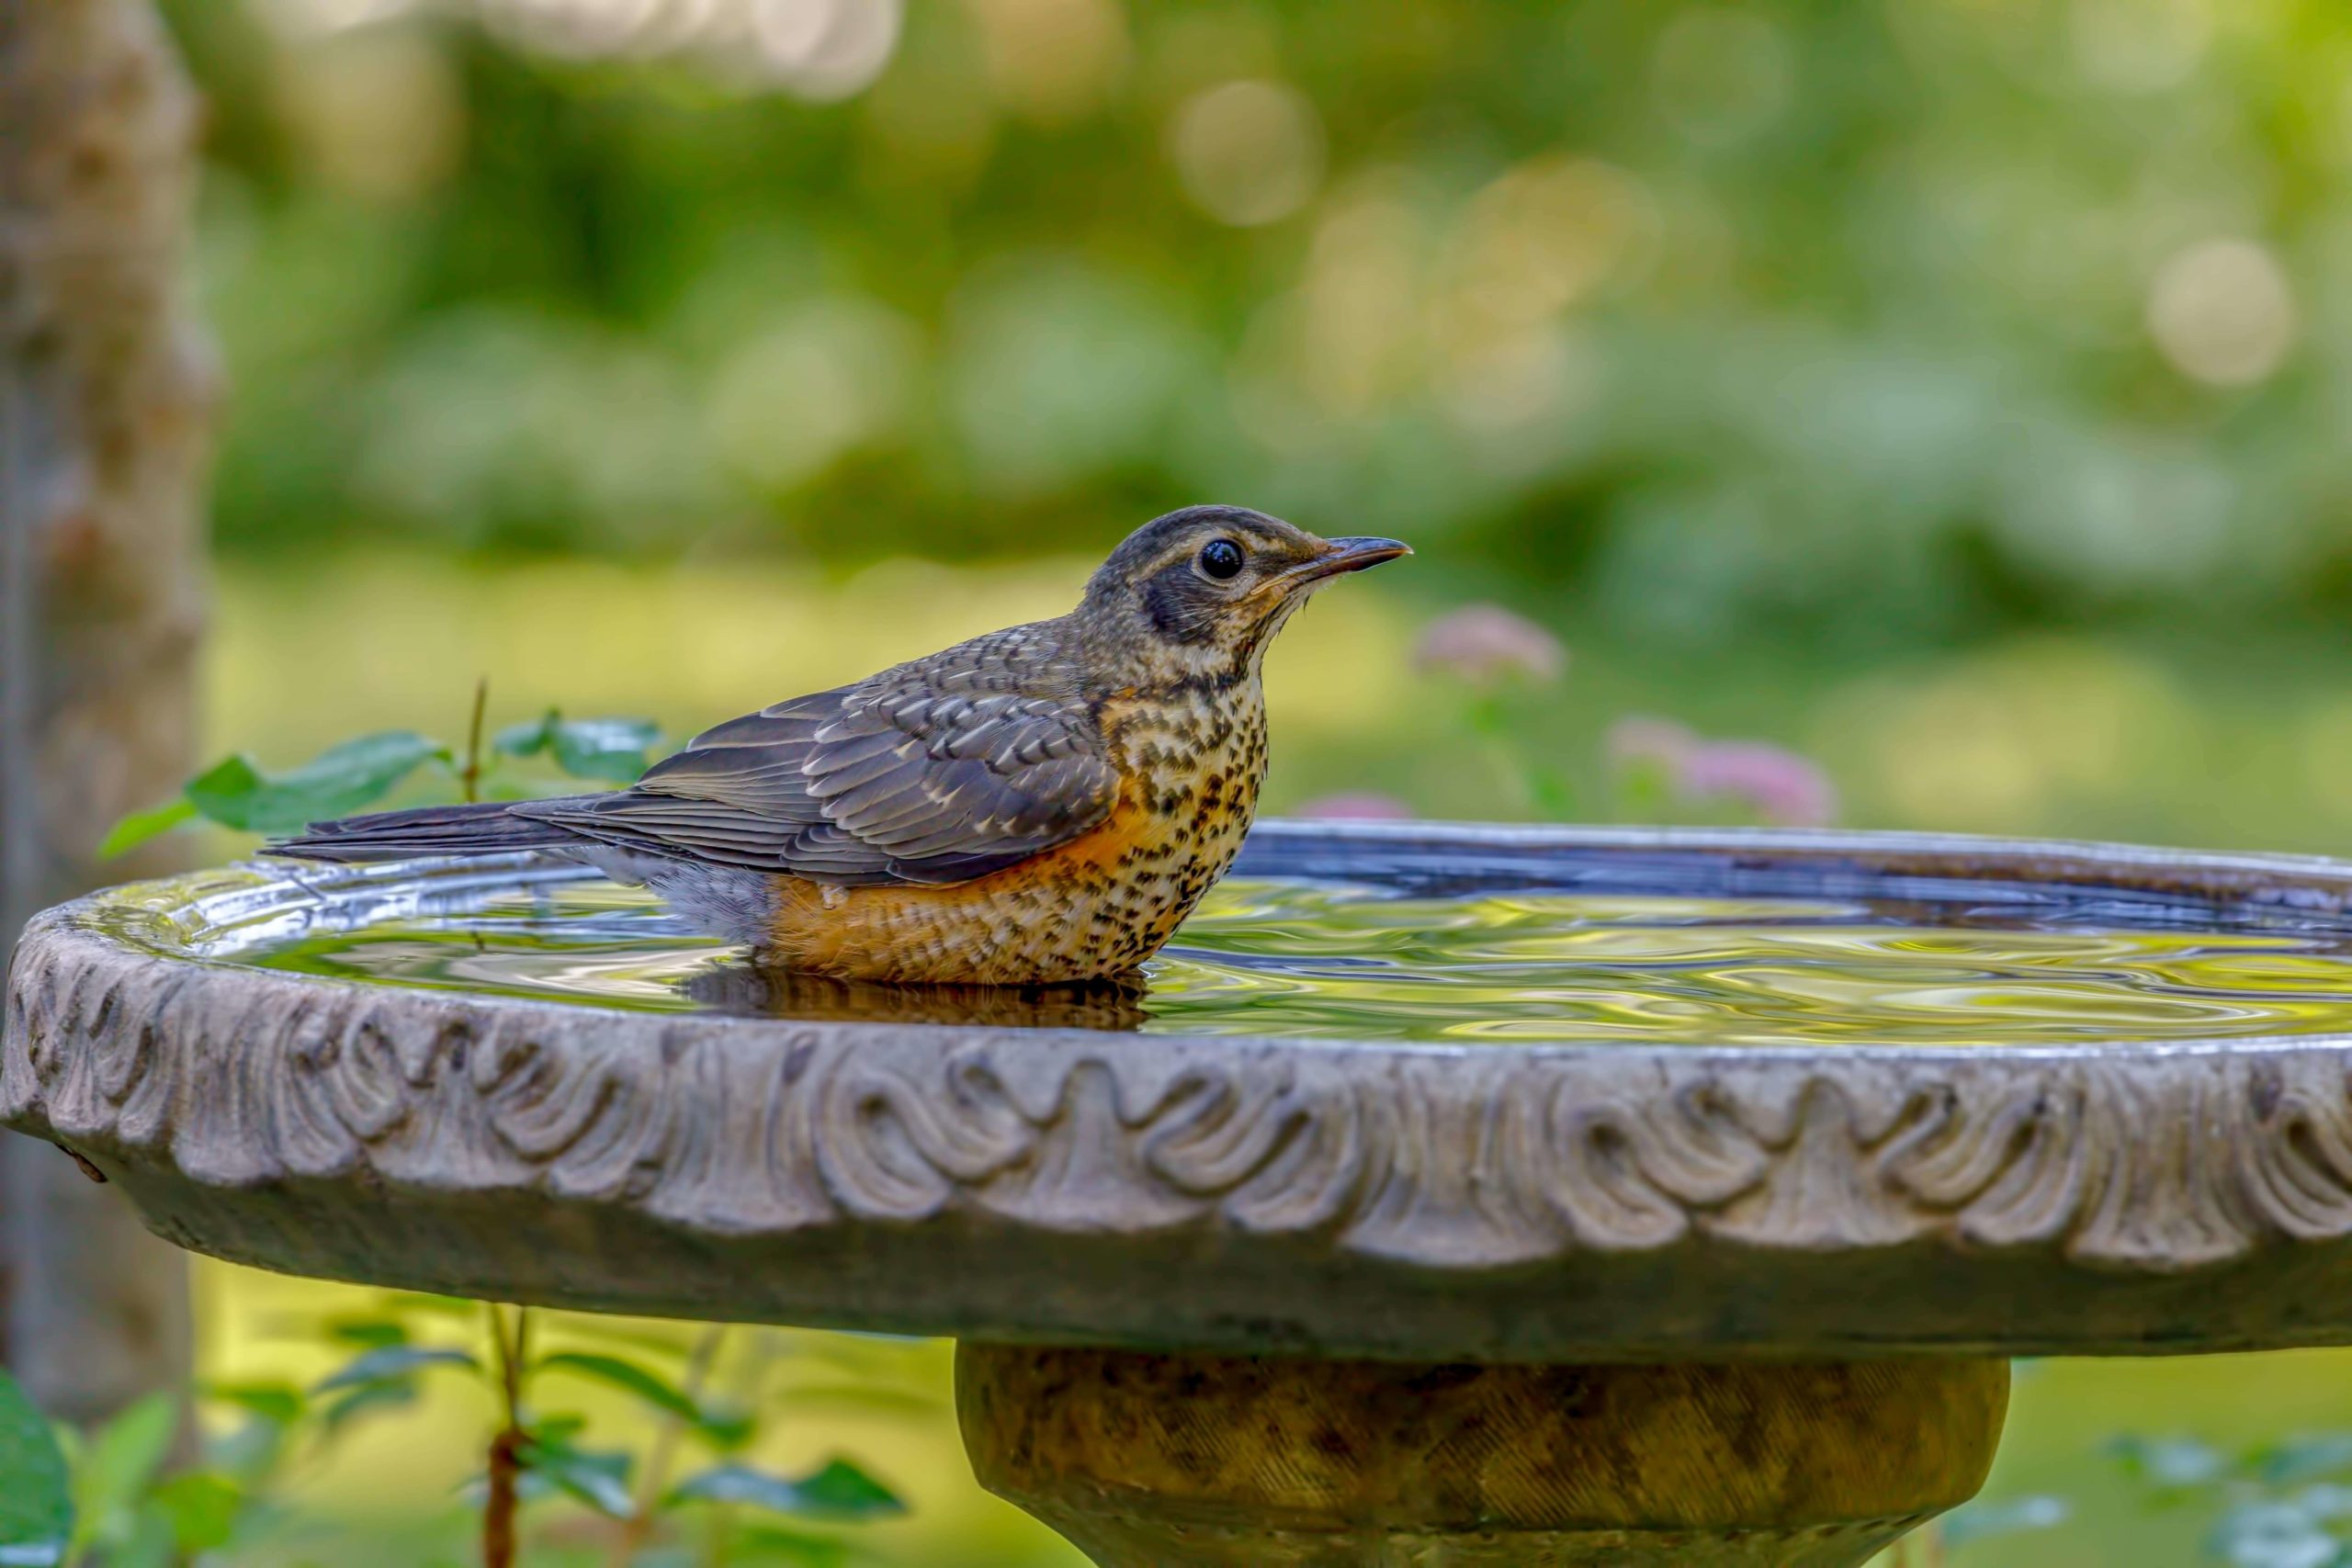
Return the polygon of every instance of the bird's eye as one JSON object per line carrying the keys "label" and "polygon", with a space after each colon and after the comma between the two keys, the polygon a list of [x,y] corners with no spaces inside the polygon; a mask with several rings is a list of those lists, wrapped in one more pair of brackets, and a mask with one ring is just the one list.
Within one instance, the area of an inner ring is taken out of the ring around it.
{"label": "bird's eye", "polygon": [[1219,538],[1210,542],[1202,548],[1198,558],[1199,568],[1205,576],[1217,581],[1227,581],[1237,576],[1246,564],[1242,549],[1231,539]]}

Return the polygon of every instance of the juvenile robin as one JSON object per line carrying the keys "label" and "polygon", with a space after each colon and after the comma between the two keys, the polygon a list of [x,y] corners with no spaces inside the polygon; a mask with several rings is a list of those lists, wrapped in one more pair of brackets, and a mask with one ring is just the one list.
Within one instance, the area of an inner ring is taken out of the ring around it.
{"label": "juvenile robin", "polygon": [[374,814],[314,826],[274,852],[337,863],[534,850],[565,853],[655,890],[694,922],[776,966],[838,977],[910,983],[1034,984],[1123,977],[1158,951],[1240,849],[1268,760],[1261,670],[1268,643],[1313,592],[1335,578],[1410,553],[1403,543],[1378,537],[1326,538],[1238,506],[1193,506],[1148,523],[1114,550],[1070,614],[985,635],[840,688],[784,702],[707,731],[624,791],[518,803],[491,803]]}

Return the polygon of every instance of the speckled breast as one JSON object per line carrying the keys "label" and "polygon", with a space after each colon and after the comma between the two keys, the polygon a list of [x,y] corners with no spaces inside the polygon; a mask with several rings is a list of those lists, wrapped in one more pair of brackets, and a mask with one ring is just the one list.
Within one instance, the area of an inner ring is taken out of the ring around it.
{"label": "speckled breast", "polygon": [[1122,780],[1120,801],[1103,823],[1066,843],[991,876],[949,887],[828,888],[795,878],[784,878],[765,961],[819,974],[905,983],[1041,984],[1112,978],[1131,973],[1163,946],[1204,892],[1231,866],[1249,828],[1268,758],[1261,690],[1254,679],[1229,683],[1196,682],[1104,704],[1100,720]]}

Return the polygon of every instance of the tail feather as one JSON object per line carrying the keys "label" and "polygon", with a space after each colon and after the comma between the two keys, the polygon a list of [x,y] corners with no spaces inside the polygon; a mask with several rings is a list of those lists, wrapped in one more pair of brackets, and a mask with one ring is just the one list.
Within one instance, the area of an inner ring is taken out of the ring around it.
{"label": "tail feather", "polygon": [[434,807],[371,814],[311,824],[303,833],[270,845],[266,852],[282,857],[351,863],[390,861],[426,856],[492,854],[580,845],[579,837],[548,822],[515,814],[505,802]]}

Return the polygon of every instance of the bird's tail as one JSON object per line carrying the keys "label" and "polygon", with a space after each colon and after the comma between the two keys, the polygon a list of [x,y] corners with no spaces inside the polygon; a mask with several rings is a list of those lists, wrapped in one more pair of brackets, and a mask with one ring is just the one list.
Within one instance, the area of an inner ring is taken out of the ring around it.
{"label": "bird's tail", "polygon": [[354,863],[383,862],[435,855],[481,855],[579,845],[581,839],[552,824],[516,814],[505,802],[443,806],[370,814],[311,825],[303,833],[268,846],[268,854],[323,862]]}

